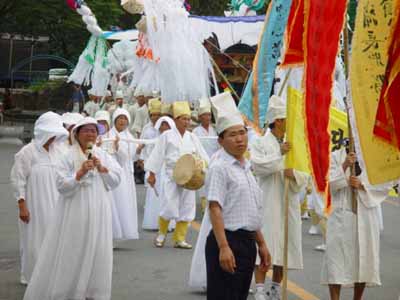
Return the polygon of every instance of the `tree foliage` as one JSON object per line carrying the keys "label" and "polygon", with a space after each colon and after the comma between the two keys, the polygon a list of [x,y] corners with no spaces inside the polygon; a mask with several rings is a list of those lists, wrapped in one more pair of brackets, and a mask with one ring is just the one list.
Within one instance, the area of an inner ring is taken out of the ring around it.
{"label": "tree foliage", "polygon": [[[76,61],[79,55],[82,51],[90,35],[86,28],[79,14],[68,7],[64,0],[59,0],[33,1],[31,0],[16,0],[14,1],[3,1],[6,3],[0,5],[0,28],[5,32],[36,36],[42,35],[49,36],[50,40],[50,47],[51,54],[56,54],[71,60]],[[120,0],[87,0],[86,2],[96,16],[100,26],[104,30],[108,30],[111,25],[121,26],[121,19],[128,22],[126,29],[134,26],[133,18],[123,18],[125,13],[120,5]],[[128,21],[132,19],[132,23]]]}

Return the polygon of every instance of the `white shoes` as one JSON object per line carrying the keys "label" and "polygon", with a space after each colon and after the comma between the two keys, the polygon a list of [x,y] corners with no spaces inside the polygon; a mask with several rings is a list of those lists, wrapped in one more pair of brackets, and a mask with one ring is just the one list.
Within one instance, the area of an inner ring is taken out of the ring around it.
{"label": "white shoes", "polygon": [[313,249],[317,251],[325,252],[327,247],[326,248],[326,244],[322,244],[317,246]]}
{"label": "white shoes", "polygon": [[273,286],[272,286],[270,290],[270,291],[267,292],[267,296],[266,300],[281,300],[280,295],[280,291]]}
{"label": "white shoes", "polygon": [[264,290],[260,290],[262,291],[257,291],[254,295],[254,299],[257,300],[267,300],[267,298],[266,294]]}
{"label": "white shoes", "polygon": [[188,249],[188,250],[192,249],[192,245],[188,243],[185,241],[178,241],[180,242],[177,242],[174,244],[174,248],[184,249]]}
{"label": "white shoes", "polygon": [[319,228],[315,225],[311,225],[311,226],[308,232],[311,235],[319,235],[320,233],[320,232]]}

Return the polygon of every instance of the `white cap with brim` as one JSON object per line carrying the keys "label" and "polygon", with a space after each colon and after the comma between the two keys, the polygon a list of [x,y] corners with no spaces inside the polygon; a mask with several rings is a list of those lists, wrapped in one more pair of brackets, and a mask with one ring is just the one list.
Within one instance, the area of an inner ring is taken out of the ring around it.
{"label": "white cap with brim", "polygon": [[201,98],[199,102],[198,115],[199,116],[206,113],[211,113],[211,106],[210,102],[208,98]]}
{"label": "white cap with brim", "polygon": [[123,92],[121,90],[117,90],[115,95],[115,99],[123,99],[124,97]]}
{"label": "white cap with brim", "polygon": [[274,122],[275,120],[280,119],[285,119],[286,117],[286,111],[287,111],[285,102],[284,101],[281,97],[274,95],[272,95],[269,101],[268,112],[267,110],[266,119],[266,124],[270,124]]}
{"label": "white cap with brim", "polygon": [[245,125],[242,117],[239,111],[238,113],[234,113],[222,115],[219,116],[216,123],[216,130],[218,134],[220,134],[226,130],[234,126],[242,125],[243,126]]}
{"label": "white cap with brim", "polygon": [[233,98],[229,92],[226,92],[215,96],[211,98],[211,103],[213,107],[213,112],[216,118],[216,129],[218,134],[220,134],[227,129],[234,126],[240,125],[244,126],[244,122],[240,112],[239,111]]}
{"label": "white cap with brim", "polygon": [[71,139],[74,144],[75,140],[75,134],[78,128],[87,125],[96,125],[96,129],[98,124],[97,122],[94,118],[90,117],[85,117],[77,123],[72,130],[72,132]]}
{"label": "white cap with brim", "polygon": [[110,114],[109,112],[104,110],[99,110],[101,111],[97,111],[95,115],[95,119],[98,121],[106,121],[110,127]]}
{"label": "white cap with brim", "polygon": [[131,120],[129,112],[125,109],[121,108],[117,108],[114,112],[112,117],[113,127],[115,124],[115,122],[118,117],[123,115],[124,116],[127,118],[129,124],[131,121]]}
{"label": "white cap with brim", "polygon": [[78,122],[84,118],[81,114],[77,113],[72,113],[68,112],[66,113],[65,113],[61,116],[63,124],[68,128],[72,125],[74,125],[78,123]]}

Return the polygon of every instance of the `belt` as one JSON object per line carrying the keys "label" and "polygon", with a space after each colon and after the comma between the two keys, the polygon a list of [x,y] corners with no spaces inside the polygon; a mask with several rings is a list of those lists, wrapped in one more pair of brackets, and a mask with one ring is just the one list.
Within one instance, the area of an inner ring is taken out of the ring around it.
{"label": "belt", "polygon": [[240,239],[247,240],[255,240],[256,238],[256,231],[250,231],[242,229],[237,229],[239,230],[233,231],[225,230],[227,237],[230,236]]}

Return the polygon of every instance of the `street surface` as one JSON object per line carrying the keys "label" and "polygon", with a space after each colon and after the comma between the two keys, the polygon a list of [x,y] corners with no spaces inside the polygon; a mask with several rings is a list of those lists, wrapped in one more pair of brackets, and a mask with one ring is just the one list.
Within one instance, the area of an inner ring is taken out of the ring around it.
{"label": "street surface", "polygon": [[[112,299],[117,300],[133,299],[138,300],[206,300],[205,294],[191,291],[187,285],[192,254],[194,250],[182,250],[174,249],[170,240],[164,249],[158,249],[153,247],[154,232],[141,231],[139,240],[118,243],[118,248],[114,252],[113,282]],[[14,155],[20,147],[10,140],[5,141],[0,139],[0,285],[0,300],[18,300],[23,298],[25,287],[19,284],[19,251],[17,219],[17,206],[13,198],[9,177]],[[400,293],[400,232],[400,203],[399,199],[392,198],[383,204],[384,226],[384,231],[381,237],[381,271],[382,287],[366,289],[364,300],[398,300]],[[327,287],[319,285],[320,271],[323,254],[312,249],[321,243],[321,236],[311,236],[307,234],[310,224],[308,220],[303,222],[303,252],[305,269],[301,271],[293,271],[289,273],[289,300],[313,300],[318,299],[325,300],[329,299]],[[137,186],[139,215],[140,225],[143,214],[144,196],[144,186]],[[194,223],[188,234],[188,241],[195,245],[199,223]],[[342,300],[352,299],[351,289],[344,289]],[[199,212],[197,222],[201,222]]]}

